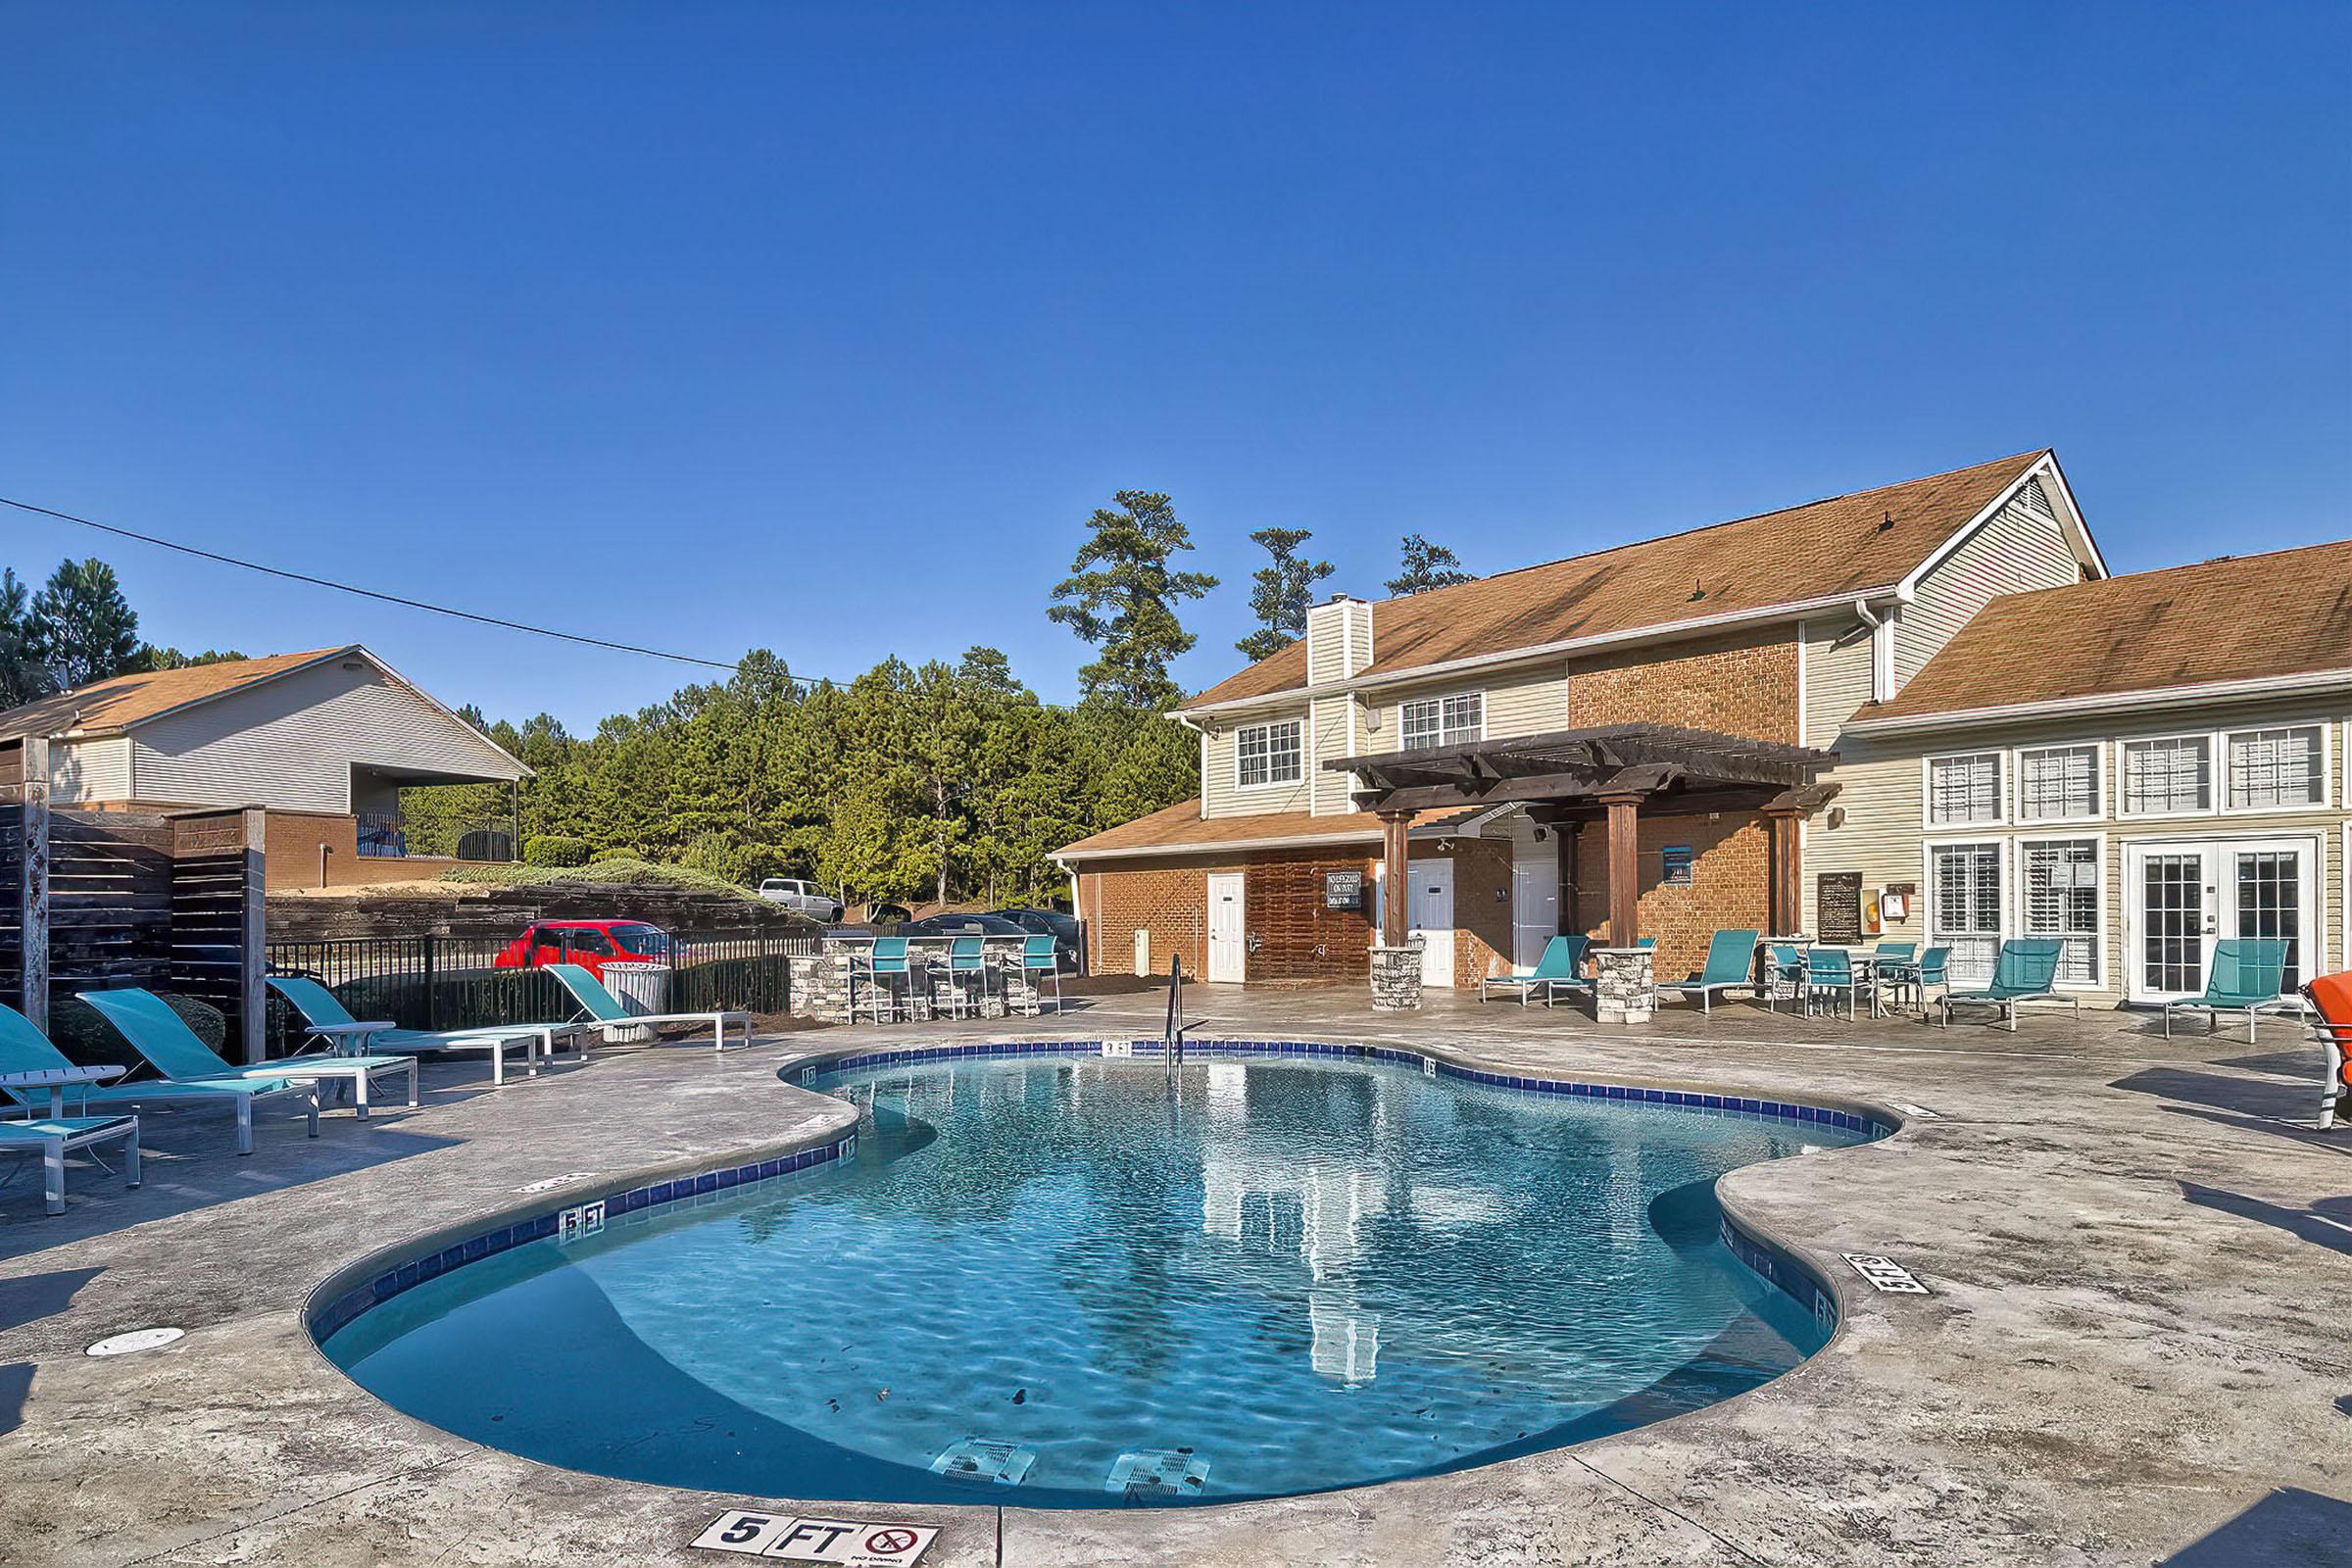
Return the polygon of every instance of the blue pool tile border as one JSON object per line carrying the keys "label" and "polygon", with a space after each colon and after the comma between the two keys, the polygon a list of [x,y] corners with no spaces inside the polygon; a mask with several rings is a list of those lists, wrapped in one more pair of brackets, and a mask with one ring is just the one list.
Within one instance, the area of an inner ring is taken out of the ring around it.
{"label": "blue pool tile border", "polygon": [[[599,1200],[575,1195],[545,1211],[513,1219],[452,1243],[428,1254],[388,1267],[310,1311],[308,1326],[321,1344],[368,1310],[444,1274],[524,1245],[556,1236],[565,1212]],[[672,1205],[692,1205],[719,1194],[803,1173],[855,1155],[856,1135],[853,1129],[828,1142],[799,1152],[670,1178],[604,1195],[604,1226]]]}

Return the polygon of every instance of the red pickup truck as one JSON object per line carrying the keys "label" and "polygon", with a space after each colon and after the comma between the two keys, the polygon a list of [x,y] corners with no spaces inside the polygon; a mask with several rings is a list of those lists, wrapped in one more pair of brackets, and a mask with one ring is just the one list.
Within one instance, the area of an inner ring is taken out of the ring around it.
{"label": "red pickup truck", "polygon": [[607,963],[657,963],[668,960],[669,937],[658,927],[636,920],[552,920],[536,922],[493,958],[494,967],[535,967],[560,962],[577,963],[602,981]]}

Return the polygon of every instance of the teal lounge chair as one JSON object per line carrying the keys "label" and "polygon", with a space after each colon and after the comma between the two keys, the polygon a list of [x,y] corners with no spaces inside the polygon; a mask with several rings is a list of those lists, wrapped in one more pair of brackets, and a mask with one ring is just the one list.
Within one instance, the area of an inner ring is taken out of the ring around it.
{"label": "teal lounge chair", "polygon": [[1556,990],[1561,984],[1572,988],[1581,983],[1578,974],[1590,945],[1590,937],[1579,934],[1565,934],[1552,936],[1529,974],[1488,976],[1481,980],[1480,992],[1482,1003],[1497,992],[1518,997],[1524,1008],[1532,995],[1541,990],[1549,1007]]}
{"label": "teal lounge chair", "polygon": [[[99,1087],[81,1084],[67,1092],[85,1109],[91,1104],[148,1105],[185,1102],[233,1104],[236,1114],[237,1153],[251,1154],[253,1107],[257,1101],[284,1094],[299,1095],[306,1104],[309,1136],[318,1137],[318,1099],[315,1085],[299,1085],[281,1078],[246,1078],[212,1082],[147,1081]],[[45,1074],[74,1072],[74,1064],[21,1013],[0,1004],[0,1074]],[[0,1083],[0,1095],[28,1109],[33,1105],[32,1091]]]}
{"label": "teal lounge chair", "polygon": [[630,1012],[616,997],[581,965],[558,962],[544,967],[568,991],[582,1010],[580,1022],[590,1029],[606,1031],[680,1023],[711,1026],[717,1050],[727,1048],[726,1031],[731,1024],[739,1031],[738,1046],[750,1045],[749,1014],[741,1011],[717,1011],[671,1014],[639,1014]]}
{"label": "teal lounge chair", "polygon": [[2163,1005],[2164,1036],[2171,1038],[2175,1009],[2200,1010],[2208,1013],[2208,1034],[2218,1030],[2223,1012],[2243,1010],[2246,1015],[2249,1043],[2254,1041],[2258,1011],[2295,1005],[2284,995],[2284,973],[2288,942],[2276,939],[2226,939],[2217,943],[2203,996],[2167,1002]]}
{"label": "teal lounge chair", "polygon": [[506,1053],[519,1048],[524,1054],[528,1073],[537,1075],[542,1055],[554,1056],[558,1037],[571,1038],[580,1057],[586,1057],[579,1031],[570,1025],[500,1025],[466,1030],[423,1031],[401,1028],[388,1021],[357,1021],[327,987],[313,979],[270,975],[267,983],[301,1016],[306,1033],[331,1050],[349,1040],[363,1054],[379,1056],[414,1056],[471,1051],[486,1052],[493,1068],[493,1085],[503,1085]]}
{"label": "teal lounge chair", "polygon": [[122,988],[76,994],[100,1013],[136,1052],[168,1079],[180,1084],[244,1080],[347,1085],[355,1092],[357,1116],[364,1121],[369,1116],[371,1080],[380,1075],[406,1073],[410,1107],[418,1104],[416,1059],[408,1056],[297,1056],[250,1066],[233,1066],[205,1044],[164,1000],[140,988]]}
{"label": "teal lounge chair", "polygon": [[2009,1030],[2015,1033],[2017,1004],[2029,1001],[2069,1001],[2079,1018],[2080,998],[2063,998],[2053,988],[2062,950],[2060,939],[2009,939],[2000,944],[1993,977],[1987,986],[1974,991],[1946,990],[1940,1000],[1942,1027],[1948,1028],[1955,1005],[1988,1006],[2005,1018]]}
{"label": "teal lounge chair", "polygon": [[1702,1005],[1702,1014],[1711,1015],[1711,994],[1716,990],[1733,990],[1751,985],[1759,932],[1752,930],[1719,930],[1713,933],[1704,966],[1682,982],[1662,982],[1656,989],[1661,993],[1676,993],[1687,999],[1695,993]]}

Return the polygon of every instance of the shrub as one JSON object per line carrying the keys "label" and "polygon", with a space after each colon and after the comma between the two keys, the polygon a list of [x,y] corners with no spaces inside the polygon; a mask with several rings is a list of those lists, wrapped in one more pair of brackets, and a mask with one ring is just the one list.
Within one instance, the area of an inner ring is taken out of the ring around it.
{"label": "shrub", "polygon": [[529,836],[524,842],[523,858],[526,863],[540,866],[570,867],[588,864],[592,855],[592,848],[586,839],[567,835],[545,834]]}
{"label": "shrub", "polygon": [[[65,1054],[75,1061],[88,1064],[111,1063],[133,1065],[135,1055],[120,1034],[88,1004],[74,996],[52,1001],[49,1036]],[[202,1040],[217,1052],[222,1051],[226,1038],[226,1018],[220,1010],[199,1000],[174,993],[157,993]]]}

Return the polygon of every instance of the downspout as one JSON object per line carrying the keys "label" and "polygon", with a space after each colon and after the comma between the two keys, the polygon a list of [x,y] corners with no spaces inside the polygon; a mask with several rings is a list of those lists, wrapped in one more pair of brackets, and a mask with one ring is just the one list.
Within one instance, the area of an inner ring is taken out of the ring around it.
{"label": "downspout", "polygon": [[1193,731],[1200,740],[1200,820],[1207,819],[1206,803],[1206,780],[1207,764],[1205,728],[1192,719],[1180,710],[1171,710],[1167,715],[1181,726]]}

